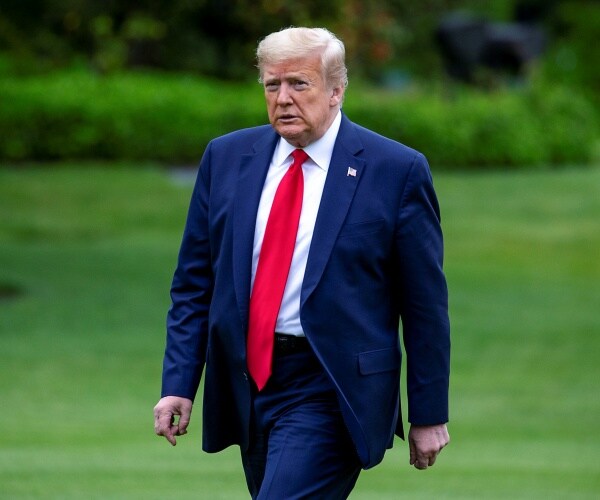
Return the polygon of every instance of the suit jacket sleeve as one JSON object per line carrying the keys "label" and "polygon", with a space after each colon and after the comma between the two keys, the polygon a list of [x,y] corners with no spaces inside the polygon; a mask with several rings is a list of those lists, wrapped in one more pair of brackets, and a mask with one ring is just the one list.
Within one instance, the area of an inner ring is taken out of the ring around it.
{"label": "suit jacket sleeve", "polygon": [[209,145],[203,157],[192,196],[179,254],[177,267],[174,276],[171,289],[172,304],[167,315],[167,341],[163,365],[162,396],[173,395],[194,400],[206,359],[208,328],[208,313],[214,283],[211,262],[211,251],[209,239],[208,208],[210,177],[210,162],[211,146]]}
{"label": "suit jacket sleeve", "polygon": [[423,155],[418,154],[412,164],[402,197],[395,234],[396,250],[398,254],[400,287],[400,311],[407,362],[408,421],[416,425],[430,425],[444,423],[448,420],[448,396],[450,357],[450,343],[447,287],[442,268],[443,262],[443,243],[440,222],[440,213],[428,165]]}

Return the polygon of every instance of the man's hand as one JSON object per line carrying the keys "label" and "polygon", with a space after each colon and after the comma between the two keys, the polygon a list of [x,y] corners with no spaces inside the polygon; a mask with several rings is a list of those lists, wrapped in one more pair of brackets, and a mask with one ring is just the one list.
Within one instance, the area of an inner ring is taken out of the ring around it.
{"label": "man's hand", "polygon": [[[187,434],[187,427],[189,423],[193,404],[190,399],[174,396],[168,396],[161,398],[154,408],[154,422],[155,434],[164,436],[173,446],[177,445],[175,436],[181,436]],[[179,416],[177,423],[175,421],[175,416]]]}
{"label": "man's hand", "polygon": [[449,442],[449,435],[447,429],[446,424],[426,426],[411,426],[408,437],[410,452],[410,464],[419,469],[423,470],[435,463],[437,456],[440,452]]}

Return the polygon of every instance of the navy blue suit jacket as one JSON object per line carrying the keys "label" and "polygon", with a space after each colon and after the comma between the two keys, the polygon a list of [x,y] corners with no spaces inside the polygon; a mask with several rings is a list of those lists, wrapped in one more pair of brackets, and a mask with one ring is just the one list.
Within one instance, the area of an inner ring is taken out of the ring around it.
{"label": "navy blue suit jacket", "polygon": [[[327,177],[314,231],[302,288],[300,316],[305,335],[335,385],[343,415],[365,469],[380,463],[395,434],[403,437],[399,387],[401,359],[399,331],[401,318],[404,349],[407,357],[408,421],[417,425],[445,423],[448,419],[449,335],[446,281],[442,270],[443,248],[438,205],[426,159],[418,152],[357,125],[343,116]],[[203,449],[213,453],[233,444],[248,445],[252,385],[247,373],[246,352],[252,249],[256,216],[263,185],[278,136],[270,125],[233,132],[210,142],[203,156],[192,198],[171,292],[172,302],[167,321],[167,343],[164,361],[162,394],[194,398],[204,372]],[[349,166],[357,172],[348,176]]]}

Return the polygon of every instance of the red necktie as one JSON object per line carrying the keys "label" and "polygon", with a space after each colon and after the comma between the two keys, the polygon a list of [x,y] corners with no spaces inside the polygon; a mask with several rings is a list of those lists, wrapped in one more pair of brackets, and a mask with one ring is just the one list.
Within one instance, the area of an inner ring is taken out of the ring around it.
{"label": "red necktie", "polygon": [[260,391],[266,384],[271,374],[272,359],[275,327],[293,255],[302,205],[304,184],[302,165],[308,156],[303,150],[297,149],[292,152],[293,162],[278,186],[267,222],[250,301],[249,326],[247,344],[247,363],[250,374]]}

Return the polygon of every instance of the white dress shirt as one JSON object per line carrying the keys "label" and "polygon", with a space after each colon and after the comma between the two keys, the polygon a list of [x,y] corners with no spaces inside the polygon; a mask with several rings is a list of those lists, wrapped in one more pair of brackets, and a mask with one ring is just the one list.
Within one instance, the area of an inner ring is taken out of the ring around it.
{"label": "white dress shirt", "polygon": [[[290,269],[276,325],[277,332],[299,336],[304,335],[300,321],[300,294],[314,228],[333,149],[341,121],[341,111],[340,111],[325,134],[318,140],[303,149],[310,157],[303,163],[304,186],[303,201],[296,241]],[[268,218],[278,185],[292,163],[291,154],[296,148],[281,137],[273,153],[273,155],[264,185],[258,210],[254,237],[252,267],[252,285],[253,287],[261,247]]]}

